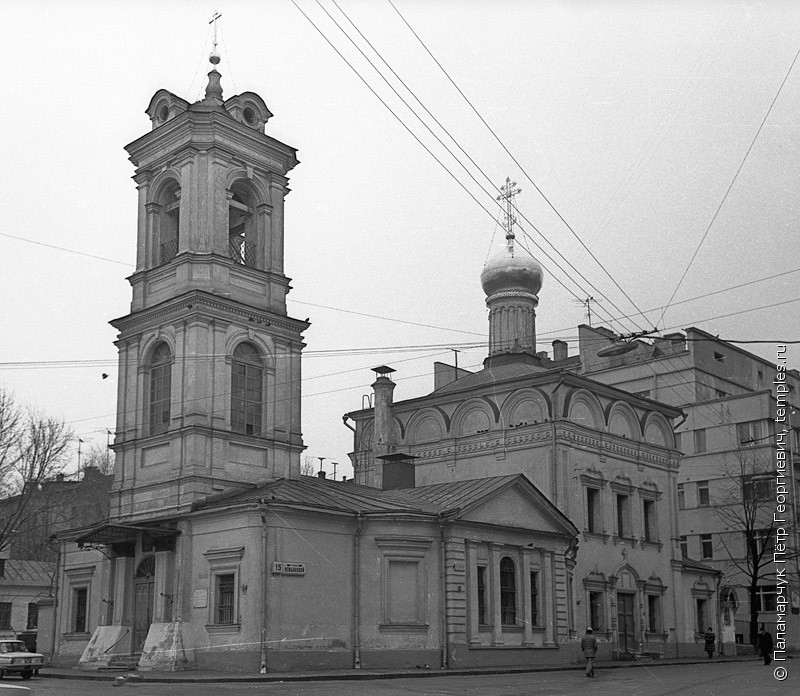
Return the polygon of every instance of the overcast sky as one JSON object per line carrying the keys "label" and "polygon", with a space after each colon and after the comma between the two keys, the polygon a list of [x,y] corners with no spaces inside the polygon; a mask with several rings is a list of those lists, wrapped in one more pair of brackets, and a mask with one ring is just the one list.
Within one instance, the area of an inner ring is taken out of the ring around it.
{"label": "overcast sky", "polygon": [[[223,95],[251,90],[260,94],[274,114],[266,133],[299,149],[286,210],[286,272],[292,279],[289,314],[309,321],[303,370],[303,430],[308,457],[325,457],[324,469],[350,475],[351,432],[342,426],[341,414],[360,408],[374,376],[369,368],[385,363],[396,368],[396,400],[430,392],[434,360],[452,361],[451,348],[461,349],[459,365],[477,370],[486,354],[487,314],[478,278],[488,252],[501,238],[492,191],[482,191],[394,96],[314,0],[296,2],[417,136],[440,158],[480,205],[418,143],[289,0],[209,2],[3,2],[4,44],[0,161],[3,219],[0,229],[0,382],[22,403],[67,420],[83,440],[103,442],[115,426],[116,368],[115,332],[106,322],[129,312],[136,229],[136,190],[123,146],[151,129],[144,108],[159,87],[195,102],[204,90],[212,12],[220,10]],[[395,0],[396,7],[519,163],[520,169],[437,66],[387,0],[338,0],[340,7],[496,186],[508,176],[519,182],[521,225],[567,272],[560,270],[517,231],[547,271],[536,321],[542,351],[559,337],[576,349],[576,326],[587,318],[576,298],[595,297],[594,312],[605,319],[638,311],[579,243],[576,234],[645,315],[613,322],[615,331],[696,326],[730,340],[800,340],[800,129],[800,64],[789,70],[800,46],[800,4],[796,0],[649,2],[463,2]],[[321,4],[357,38],[354,28],[329,0]],[[744,346],[774,361],[775,345],[768,343]],[[545,202],[528,177],[536,183],[574,233]],[[472,174],[489,190],[482,174],[461,155]],[[800,349],[792,348],[791,366],[800,367]],[[543,242],[534,225],[574,268]],[[692,299],[747,282],[746,287]],[[678,284],[705,234],[683,283]],[[660,310],[678,289],[662,320]]]}

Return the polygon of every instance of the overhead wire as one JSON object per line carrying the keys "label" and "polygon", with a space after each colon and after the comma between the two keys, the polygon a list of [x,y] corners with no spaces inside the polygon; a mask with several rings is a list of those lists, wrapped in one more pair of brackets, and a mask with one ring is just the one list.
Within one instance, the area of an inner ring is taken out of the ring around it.
{"label": "overhead wire", "polygon": [[[494,214],[486,208],[453,172],[434,154],[376,91],[355,67],[333,43],[325,33],[294,0],[291,0],[293,4],[320,35],[367,87],[372,93],[395,118],[473,200],[494,220]],[[502,206],[483,186],[452,151],[432,130],[400,94],[343,28],[317,0],[318,4],[337,27],[356,48],[402,102],[484,193],[489,196],[493,205]],[[520,226],[520,228],[528,239],[555,266],[585,294],[587,293],[567,271]],[[599,294],[606,296],[581,274],[555,247],[547,238],[524,214],[520,214],[558,255],[586,282]],[[576,299],[581,299],[556,274],[551,273],[553,278]],[[533,257],[530,251],[522,245],[519,246]],[[490,178],[481,170],[484,177],[491,182]]]}
{"label": "overhead wire", "polygon": [[[532,178],[527,171],[496,133],[430,50],[391,0],[387,0],[411,32],[469,106],[517,166],[526,178],[581,245],[609,278],[635,308],[639,314],[644,315],[633,300],[585,243]],[[615,305],[616,311],[622,311]]]}
{"label": "overhead wire", "polygon": [[750,143],[723,196],[691,257],[687,266],[677,284],[659,319],[659,323],[663,322],[665,315],[688,273],[728,197],[756,142],[795,65],[800,54],[800,50],[798,50],[787,71],[758,128]]}

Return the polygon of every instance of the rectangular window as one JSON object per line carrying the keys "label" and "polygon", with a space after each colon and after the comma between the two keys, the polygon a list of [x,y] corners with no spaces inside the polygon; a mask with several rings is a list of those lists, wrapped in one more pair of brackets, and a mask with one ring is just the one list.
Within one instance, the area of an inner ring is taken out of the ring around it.
{"label": "rectangular window", "polygon": [[599,592],[589,592],[589,623],[591,628],[596,632],[604,631],[605,629],[604,623],[603,598],[603,593]]}
{"label": "rectangular window", "polygon": [[706,452],[706,429],[703,428],[694,430],[694,453],[702,453]]}
{"label": "rectangular window", "polygon": [[701,559],[713,559],[713,543],[711,534],[700,534],[701,550]]}
{"label": "rectangular window", "polygon": [[88,588],[74,588],[73,595],[74,616],[73,631],[76,633],[83,633],[87,632],[87,610]]}
{"label": "rectangular window", "polygon": [[661,633],[661,597],[657,595],[648,595],[648,631],[651,633]]}
{"label": "rectangular window", "polygon": [[697,482],[697,506],[700,507],[709,506],[710,504],[709,484],[708,480],[702,480]]}
{"label": "rectangular window", "polygon": [[235,587],[235,574],[231,573],[222,574],[216,575],[216,624],[223,625],[231,625],[236,623],[234,613]]}
{"label": "rectangular window", "polygon": [[637,396],[644,398],[649,398],[650,396],[650,390],[641,390],[643,391],[634,392],[634,395]]}
{"label": "rectangular window", "polygon": [[653,542],[657,542],[658,540],[656,516],[656,501],[644,499],[643,504],[644,537],[646,541]]}
{"label": "rectangular window", "polygon": [[539,626],[539,604],[538,599],[539,595],[538,578],[539,574],[535,571],[531,571],[530,576],[530,598],[531,620],[531,626]]}
{"label": "rectangular window", "polygon": [[26,629],[29,630],[33,630],[37,629],[38,625],[38,604],[34,602],[28,604],[27,614]]}
{"label": "rectangular window", "polygon": [[677,499],[678,509],[681,510],[685,509],[685,486],[682,482],[677,485]]}
{"label": "rectangular window", "polygon": [[602,525],[600,503],[600,490],[595,488],[586,487],[587,523],[587,531],[594,533],[602,533]]}
{"label": "rectangular window", "polygon": [[674,433],[675,445],[675,449],[683,453],[683,448],[682,437],[683,433],[679,432]]}
{"label": "rectangular window", "polygon": [[623,494],[616,494],[617,529],[617,533],[619,537],[631,537],[630,522],[630,496]]}
{"label": "rectangular window", "polygon": [[743,477],[743,493],[745,500],[755,502],[768,500],[773,497],[772,492],[772,478],[763,476],[752,476],[748,477]]}
{"label": "rectangular window", "polygon": [[679,541],[680,548],[681,554],[683,558],[688,558],[688,543],[687,536],[681,535]]}
{"label": "rectangular window", "polygon": [[478,625],[487,625],[487,609],[486,594],[487,590],[486,583],[487,566],[477,566],[477,585]]}
{"label": "rectangular window", "polygon": [[737,423],[737,440],[739,445],[744,446],[753,446],[758,444],[764,440],[767,434],[764,421],[759,420]]}
{"label": "rectangular window", "polygon": [[708,625],[707,612],[707,600],[698,598],[696,601],[696,633],[704,633]]}
{"label": "rectangular window", "polygon": [[756,610],[759,612],[775,612],[777,608],[777,590],[776,585],[766,585],[757,587],[756,602]]}
{"label": "rectangular window", "polygon": [[11,629],[11,624],[12,602],[0,602],[0,629]]}

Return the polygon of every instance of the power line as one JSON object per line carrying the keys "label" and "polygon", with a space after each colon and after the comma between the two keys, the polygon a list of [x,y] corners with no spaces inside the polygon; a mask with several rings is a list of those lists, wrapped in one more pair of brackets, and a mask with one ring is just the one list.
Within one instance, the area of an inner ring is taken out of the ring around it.
{"label": "power line", "polygon": [[[501,146],[548,205],[582,246],[639,313],[640,315],[645,316],[633,300],[584,242],[535,182],[522,165],[507,147],[437,59],[393,3],[392,0],[387,0],[411,32],[469,106]],[[622,311],[615,305],[616,311]]]}
{"label": "power line", "polygon": [[798,50],[758,128],[719,204],[707,227],[673,293],[662,312],[659,323],[663,322],[665,314],[687,275],[712,227],[729,195],[735,183],[771,112],[800,54],[800,50]]}

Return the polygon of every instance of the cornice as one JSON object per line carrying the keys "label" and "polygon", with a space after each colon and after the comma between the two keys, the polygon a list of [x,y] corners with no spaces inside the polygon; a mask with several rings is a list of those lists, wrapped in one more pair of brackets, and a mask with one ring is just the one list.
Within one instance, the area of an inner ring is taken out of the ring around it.
{"label": "cornice", "polygon": [[219,318],[227,318],[239,323],[245,323],[254,327],[269,327],[299,335],[310,326],[310,322],[303,321],[280,315],[224,298],[199,290],[192,290],[178,297],[171,299],[152,307],[115,319],[109,323],[122,334],[133,332],[166,318],[174,319],[179,312],[185,317],[199,315],[203,309]]}

